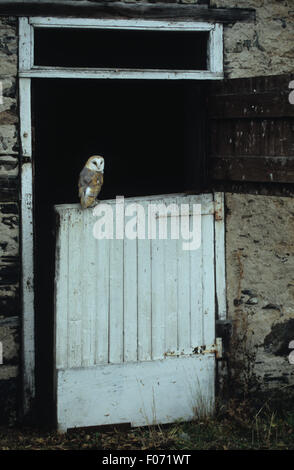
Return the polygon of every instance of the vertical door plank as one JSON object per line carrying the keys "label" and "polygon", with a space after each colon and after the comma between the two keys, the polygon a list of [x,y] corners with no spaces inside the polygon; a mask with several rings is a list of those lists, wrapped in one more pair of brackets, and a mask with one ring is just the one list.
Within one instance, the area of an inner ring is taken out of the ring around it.
{"label": "vertical door plank", "polygon": [[81,209],[76,211],[71,211],[69,218],[69,231],[68,244],[69,250],[68,267],[69,278],[68,288],[70,293],[68,307],[68,340],[69,344],[68,353],[68,361],[69,367],[77,367],[81,366],[82,358],[81,359],[82,343],[81,325],[82,311],[82,278],[83,274],[82,261],[82,252],[81,248],[82,244],[83,226],[83,218]]}
{"label": "vertical door plank", "polygon": [[55,360],[56,368],[66,368],[68,363],[68,354],[67,350],[68,346],[68,303],[69,299],[68,284],[68,256],[69,218],[69,210],[60,210],[58,215],[59,217],[59,227],[56,254],[56,266],[55,289]]}
{"label": "vertical door plank", "polygon": [[[137,239],[128,239],[125,235],[124,244],[124,322],[124,362],[133,361],[137,361],[137,298],[138,300],[137,292]],[[126,216],[126,222],[130,219]]]}
{"label": "vertical door plank", "polygon": [[81,328],[82,324],[81,320],[69,320],[68,327],[68,367],[70,368],[81,367],[82,363],[82,347]]}
{"label": "vertical door plank", "polygon": [[110,282],[110,297],[109,320],[109,362],[114,363],[121,363],[123,360],[123,291],[124,293],[123,278],[124,269],[123,267],[124,257],[123,253],[124,249],[124,240],[119,240],[115,239],[110,240],[110,272],[109,276]]}
{"label": "vertical door plank", "polygon": [[190,294],[191,310],[191,348],[194,349],[195,347],[203,345],[203,326],[202,322],[203,308],[203,291],[202,268],[202,245],[198,249],[190,252],[190,276],[191,290]]}
{"label": "vertical door plank", "polygon": [[144,214],[139,212],[137,217],[138,223],[138,229],[141,225],[145,238],[138,238],[137,246],[138,266],[138,347],[138,360],[141,361],[151,360],[151,316],[152,312],[151,297],[151,242],[148,238],[147,227],[147,208],[148,206],[146,201],[140,201],[140,203],[144,209]]}
{"label": "vertical door plank", "polygon": [[83,211],[83,234],[82,243],[80,248],[82,253],[83,263],[82,294],[82,366],[92,366],[95,362],[95,322],[96,300],[96,252],[96,241],[92,232],[94,222],[93,219],[92,210]]}
{"label": "vertical door plank", "polygon": [[178,288],[177,278],[178,278],[177,268],[178,246],[178,241],[169,239],[164,241],[165,257],[165,290],[166,294],[165,317],[165,351],[171,353],[178,350],[178,318],[177,314],[178,310],[178,298],[177,294]]}
{"label": "vertical door plank", "polygon": [[[189,207],[186,215],[183,214],[181,209],[180,224],[181,235],[178,241],[178,347],[180,352],[188,352],[190,345],[190,281],[189,277],[190,273],[190,255],[189,251],[183,249],[183,242],[185,241],[182,236],[182,231],[185,225],[187,230],[190,228],[190,224]],[[178,198],[178,204],[189,204],[189,199],[185,200],[184,198]]]}
{"label": "vertical door plank", "polygon": [[171,209],[173,205],[177,208],[177,198],[172,198],[166,199],[166,204],[169,208],[166,221],[167,223],[167,238],[164,242],[165,258],[165,291],[166,295],[165,310],[165,352],[172,353],[178,350],[178,294],[178,276],[177,269],[178,247],[178,242],[176,238],[179,233],[179,213]]}
{"label": "vertical door plank", "polygon": [[[160,240],[157,233],[156,238],[151,240],[151,282],[152,294],[151,292],[152,300],[152,360],[164,358],[165,346],[164,342],[165,340],[165,334],[164,330],[165,324],[165,282],[164,277],[165,271],[164,267],[165,263],[164,248],[164,240]],[[157,200],[156,204],[163,203],[163,200]],[[157,217],[156,225],[159,226],[159,220]]]}
{"label": "vertical door plank", "polygon": [[96,275],[95,279],[96,289],[96,321],[95,336],[96,340],[95,353],[95,360],[96,364],[105,363],[109,362],[109,289],[110,283],[109,279],[110,255],[110,240],[104,239],[96,240],[96,249],[95,253],[96,257]]}
{"label": "vertical door plank", "polygon": [[[202,237],[200,234],[201,238],[201,243],[200,247],[195,250],[190,250],[190,285],[191,287],[190,292],[191,314],[191,330],[190,334],[191,340],[191,345],[192,351],[195,347],[203,345],[203,326],[202,322],[203,308],[203,279],[202,274],[203,270],[202,259],[202,252],[203,248]],[[199,229],[202,233],[202,215]]]}

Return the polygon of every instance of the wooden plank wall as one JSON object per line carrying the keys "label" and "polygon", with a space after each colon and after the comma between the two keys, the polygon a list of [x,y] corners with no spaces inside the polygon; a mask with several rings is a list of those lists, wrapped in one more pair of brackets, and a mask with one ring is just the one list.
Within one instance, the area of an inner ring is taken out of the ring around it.
{"label": "wooden plank wall", "polygon": [[232,181],[294,183],[294,105],[290,104],[289,99],[290,90],[289,85],[294,76],[289,74],[265,77],[258,77],[242,79],[227,79],[221,82],[214,82],[211,86],[208,101],[208,132],[207,137],[209,161],[209,173],[212,180]]}

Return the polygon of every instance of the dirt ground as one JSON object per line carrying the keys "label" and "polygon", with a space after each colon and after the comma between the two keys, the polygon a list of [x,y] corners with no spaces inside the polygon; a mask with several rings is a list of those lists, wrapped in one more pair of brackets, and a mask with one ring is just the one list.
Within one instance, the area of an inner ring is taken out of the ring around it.
{"label": "dirt ground", "polygon": [[141,450],[280,450],[294,450],[294,404],[284,412],[265,403],[259,408],[253,407],[247,402],[237,402],[233,400],[225,407],[220,407],[213,417],[202,417],[186,423],[176,423],[166,426],[157,425],[144,428],[132,428],[125,430],[113,428],[109,431],[92,430],[83,429],[71,430],[64,434],[60,434],[55,431],[47,431],[28,428],[0,428],[0,450]]}

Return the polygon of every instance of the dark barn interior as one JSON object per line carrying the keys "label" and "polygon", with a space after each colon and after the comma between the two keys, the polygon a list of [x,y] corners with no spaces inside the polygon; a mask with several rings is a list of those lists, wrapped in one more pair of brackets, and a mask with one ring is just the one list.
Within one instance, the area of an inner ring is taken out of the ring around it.
{"label": "dark barn interior", "polygon": [[50,66],[98,68],[145,69],[176,70],[207,70],[207,54],[208,32],[192,31],[164,31],[160,29],[154,30],[97,29],[55,28],[36,28],[34,32],[34,65]]}
{"label": "dark barn interior", "polygon": [[34,140],[35,204],[35,255],[36,315],[36,382],[38,413],[42,424],[52,425],[53,407],[53,308],[55,242],[54,234],[55,228],[54,204],[78,203],[77,181],[79,173],[88,157],[94,154],[104,155],[105,161],[105,182],[100,195],[101,199],[115,198],[118,194],[126,197],[192,191],[202,191],[204,183],[205,82],[155,80],[100,80],[34,79],[32,88]]}

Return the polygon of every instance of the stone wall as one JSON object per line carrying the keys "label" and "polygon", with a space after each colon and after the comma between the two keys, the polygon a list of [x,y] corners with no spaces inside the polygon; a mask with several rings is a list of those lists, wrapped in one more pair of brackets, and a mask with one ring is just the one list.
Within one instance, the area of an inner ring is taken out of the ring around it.
{"label": "stone wall", "polygon": [[223,7],[256,8],[256,20],[255,24],[249,23],[237,23],[233,25],[224,26],[224,63],[226,76],[230,78],[237,78],[264,75],[271,75],[287,73],[292,73],[294,69],[294,5],[292,0],[211,0],[209,5],[217,7]]}
{"label": "stone wall", "polygon": [[294,365],[289,362],[289,344],[294,337],[294,198],[286,197],[226,193],[226,254],[228,315],[234,325],[230,353],[230,363],[234,380],[247,392],[250,388],[263,390],[273,388],[284,388],[294,383]]}
{"label": "stone wall", "polygon": [[18,119],[16,79],[17,73],[17,21],[13,18],[1,18],[0,23],[0,80],[2,84],[3,94],[0,106],[0,340],[3,345],[3,363],[0,367],[0,422],[9,423],[14,421],[17,415],[18,404],[19,356],[20,345],[19,322],[20,317],[19,294],[19,220],[18,193]]}

